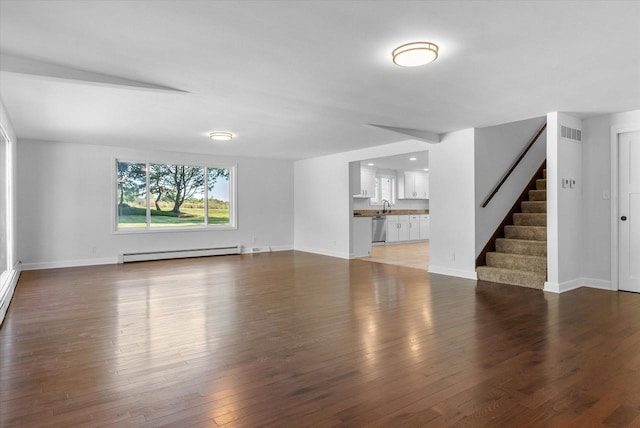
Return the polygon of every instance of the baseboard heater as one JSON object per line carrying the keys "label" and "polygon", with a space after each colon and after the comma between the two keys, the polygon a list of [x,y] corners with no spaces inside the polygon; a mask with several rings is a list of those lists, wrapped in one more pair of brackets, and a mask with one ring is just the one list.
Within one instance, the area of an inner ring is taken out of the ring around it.
{"label": "baseboard heater", "polygon": [[219,247],[214,248],[194,249],[178,250],[128,253],[120,254],[118,258],[118,263],[145,261],[171,259],[212,256],[219,255],[223,255],[240,254],[241,250],[240,244],[235,246]]}

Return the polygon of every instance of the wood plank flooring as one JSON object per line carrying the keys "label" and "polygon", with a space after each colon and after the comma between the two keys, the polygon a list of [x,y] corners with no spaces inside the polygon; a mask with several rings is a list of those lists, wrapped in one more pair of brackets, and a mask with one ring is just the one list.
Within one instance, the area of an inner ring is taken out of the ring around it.
{"label": "wood plank flooring", "polygon": [[373,246],[369,256],[359,259],[372,262],[389,264],[425,270],[428,270],[429,262],[429,241],[421,242],[398,244],[379,245]]}
{"label": "wood plank flooring", "polygon": [[562,295],[430,274],[421,270],[357,260],[345,260],[292,251],[287,252],[23,272],[0,334],[0,427],[161,427],[257,427],[262,426],[307,427],[432,427],[455,426],[541,427],[640,426],[640,295],[581,288]]}

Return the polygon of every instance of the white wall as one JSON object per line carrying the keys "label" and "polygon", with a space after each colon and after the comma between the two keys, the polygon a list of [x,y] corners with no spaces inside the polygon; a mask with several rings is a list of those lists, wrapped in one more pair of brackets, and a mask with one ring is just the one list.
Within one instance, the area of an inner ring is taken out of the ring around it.
{"label": "white wall", "polygon": [[386,145],[297,161],[294,164],[294,208],[295,218],[294,223],[295,249],[303,251],[345,258],[351,258],[350,230],[352,218],[353,200],[350,189],[349,162],[425,150],[433,146],[414,139]]}
{"label": "white wall", "polygon": [[[290,249],[293,244],[293,163],[288,161],[243,158],[233,159],[205,155],[152,151],[140,151],[114,147],[79,144],[26,141],[21,140],[18,146],[18,254],[25,268],[59,267],[116,262],[118,253],[201,248],[224,245],[269,246],[275,249]],[[203,163],[228,162],[237,164],[238,229],[226,231],[197,231],[121,234],[113,234],[115,158],[173,163]]]}
{"label": "white wall", "polygon": [[[561,138],[560,133],[561,124],[576,129],[582,129],[582,121],[565,113],[554,112],[547,115],[547,212],[548,223],[547,227],[548,279],[545,285],[545,291],[561,292],[582,286],[582,191],[583,187],[582,174],[582,144],[577,142]],[[574,188],[562,188],[562,178],[574,179],[577,183]]]}
{"label": "white wall", "polygon": [[450,133],[443,136],[441,143],[433,146],[430,150],[430,219],[431,225],[429,272],[475,279],[475,217],[474,128]]}
{"label": "white wall", "polygon": [[475,162],[476,244],[475,249],[477,257],[513,205],[516,200],[546,157],[546,133],[543,133],[523,160],[485,208],[480,207],[484,201],[545,122],[546,116],[495,126],[475,129]]}

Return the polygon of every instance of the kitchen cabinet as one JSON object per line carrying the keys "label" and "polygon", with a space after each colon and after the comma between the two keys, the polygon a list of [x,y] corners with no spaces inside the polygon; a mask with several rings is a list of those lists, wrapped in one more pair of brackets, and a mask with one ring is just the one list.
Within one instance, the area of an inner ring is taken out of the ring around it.
{"label": "kitchen cabinet", "polygon": [[430,223],[429,214],[424,214],[426,215],[420,215],[419,218],[420,230],[419,235],[419,239],[422,240],[429,240],[430,238]]}
{"label": "kitchen cabinet", "polygon": [[376,169],[372,168],[360,167],[359,163],[353,162],[355,163],[350,164],[350,171],[352,186],[352,193],[354,197],[361,198],[370,198],[375,196],[375,191]]}
{"label": "kitchen cabinet", "polygon": [[420,238],[420,220],[418,215],[410,215],[409,218],[409,240],[413,241],[415,240],[419,240]]}
{"label": "kitchen cabinet", "polygon": [[410,223],[408,215],[399,215],[397,216],[387,216],[387,233],[386,242],[391,242],[410,241]]}
{"label": "kitchen cabinet", "polygon": [[416,171],[405,171],[404,173],[399,175],[398,182],[398,191],[399,199],[429,199],[429,174]]}

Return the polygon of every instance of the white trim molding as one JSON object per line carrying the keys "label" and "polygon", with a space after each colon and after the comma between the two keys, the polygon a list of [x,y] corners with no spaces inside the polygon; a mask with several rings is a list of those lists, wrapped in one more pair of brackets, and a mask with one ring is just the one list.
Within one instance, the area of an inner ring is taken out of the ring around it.
{"label": "white trim molding", "polygon": [[24,263],[23,266],[23,270],[34,270],[51,269],[73,267],[93,266],[97,265],[116,264],[118,263],[118,257],[82,259],[44,262]]}
{"label": "white trim molding", "polygon": [[579,288],[583,286],[583,282],[582,278],[578,278],[573,280],[567,281],[560,283],[545,282],[544,286],[543,291],[555,293],[562,293],[573,290]]}
{"label": "white trim molding", "polygon": [[456,269],[445,267],[439,266],[429,265],[428,270],[429,273],[439,274],[467,279],[474,280],[478,280],[476,271],[471,271]]}
{"label": "white trim molding", "polygon": [[6,272],[6,275],[2,275],[0,278],[0,326],[3,321],[11,301],[22,270],[22,264],[18,261],[12,270]]}
{"label": "white trim molding", "polygon": [[590,278],[579,278],[572,280],[559,283],[555,283],[545,282],[543,291],[554,293],[562,293],[583,287],[590,288],[612,291],[617,291],[617,289],[613,289],[610,281]]}

